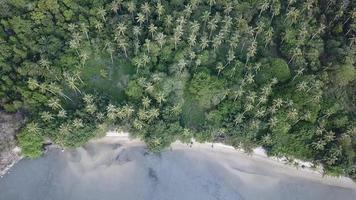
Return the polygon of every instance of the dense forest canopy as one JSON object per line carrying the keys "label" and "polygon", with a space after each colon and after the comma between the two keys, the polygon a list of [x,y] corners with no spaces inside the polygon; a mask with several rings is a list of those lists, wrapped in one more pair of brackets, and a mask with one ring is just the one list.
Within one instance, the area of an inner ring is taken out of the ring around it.
{"label": "dense forest canopy", "polygon": [[221,142],[246,149],[261,145],[272,155],[281,155],[308,160],[322,164],[328,173],[348,175],[356,179],[356,60],[356,1],[338,0],[175,0],[169,1],[113,0],[0,0],[0,108],[8,112],[20,111],[27,114],[27,124],[17,138],[25,156],[34,157],[41,155],[41,142],[47,138],[64,147],[76,147],[96,136],[101,135],[110,127],[118,127],[144,140],[152,151],[158,151],[177,140],[188,142],[193,138],[199,141]]}

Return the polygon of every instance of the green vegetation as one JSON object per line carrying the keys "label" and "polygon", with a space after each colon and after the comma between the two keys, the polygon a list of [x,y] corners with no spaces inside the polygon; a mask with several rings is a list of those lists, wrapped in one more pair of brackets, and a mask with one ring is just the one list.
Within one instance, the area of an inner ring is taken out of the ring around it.
{"label": "green vegetation", "polygon": [[355,67],[356,49],[356,10],[354,1],[332,0],[253,0],[208,0],[143,1],[139,0],[34,0],[4,0],[0,7],[0,107],[8,112],[22,111],[30,121],[17,138],[25,156],[34,157],[41,155],[41,145],[43,138],[49,138],[60,146],[73,147],[83,144],[91,138],[102,135],[108,127],[119,127],[144,140],[151,150],[158,151],[178,139],[188,143],[193,137],[199,141],[222,142],[247,149],[260,145],[264,146],[270,154],[300,158],[323,164],[329,174],[344,174],[356,179],[356,71]]}
{"label": "green vegetation", "polygon": [[42,146],[43,139],[39,132],[39,131],[36,124],[32,123],[30,123],[22,130],[20,134],[18,134],[18,142],[22,149],[23,155],[30,158],[34,158],[38,157],[42,155]]}

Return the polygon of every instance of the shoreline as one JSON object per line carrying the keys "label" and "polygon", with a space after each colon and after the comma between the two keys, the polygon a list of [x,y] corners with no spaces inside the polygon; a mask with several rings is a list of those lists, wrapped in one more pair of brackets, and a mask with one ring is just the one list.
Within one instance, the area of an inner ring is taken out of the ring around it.
{"label": "shoreline", "polygon": [[0,178],[1,178],[8,173],[11,168],[24,157],[22,155],[21,157],[20,151],[21,151],[19,147],[16,147],[11,150],[12,151],[6,152],[4,152],[1,156],[1,162],[2,166],[5,166],[1,169],[0,170]]}
{"label": "shoreline", "polygon": [[[200,150],[204,150],[204,153],[208,154],[213,153],[222,153],[236,156],[236,159],[248,159],[257,162],[262,162],[266,164],[274,165],[277,167],[281,168],[280,173],[288,176],[302,178],[312,180],[326,184],[356,189],[356,183],[350,178],[343,176],[337,176],[323,175],[319,168],[315,168],[308,166],[303,167],[294,165],[290,163],[284,158],[272,157],[268,157],[264,149],[260,147],[255,148],[251,153],[247,153],[242,149],[237,149],[231,146],[221,143],[213,143],[213,148],[211,143],[206,142],[204,143],[199,143],[192,139],[193,144],[192,145],[176,141],[170,145],[170,150],[181,150],[190,149],[194,151]],[[108,131],[104,137],[91,139],[88,143],[96,143],[113,144],[120,143],[126,146],[145,146],[145,143],[138,139],[131,138],[129,133],[123,132]],[[11,168],[24,158],[17,153],[18,159],[13,162],[0,174],[0,178],[9,173]],[[294,161],[305,164],[309,164],[310,163],[295,159]],[[61,149],[55,145],[51,145],[47,147]],[[65,148],[62,152],[67,150]]]}
{"label": "shoreline", "polygon": [[[305,161],[297,159],[291,159],[294,163],[289,162],[286,157],[277,157],[273,156],[269,157],[266,153],[266,151],[261,147],[254,148],[252,152],[250,153],[245,152],[243,149],[237,149],[232,146],[227,145],[222,143],[213,143],[213,148],[211,143],[207,142],[203,143],[199,143],[192,139],[193,144],[191,145],[177,141],[171,144],[170,147],[172,149],[182,149],[189,148],[193,150],[196,149],[203,149],[208,152],[220,152],[232,154],[237,154],[237,156],[242,157],[246,159],[252,159],[269,163],[269,164],[276,165],[285,169],[286,171],[291,170],[295,170],[296,174],[289,174],[287,171],[285,174],[290,176],[304,178],[312,180],[320,181],[325,184],[332,185],[336,185],[356,189],[356,184],[351,178],[343,176],[337,176],[325,175],[322,170],[322,166],[315,166],[310,162]],[[93,140],[92,142],[115,143],[119,142],[123,142],[127,145],[146,145],[138,139],[130,138],[130,134],[126,132],[122,132],[108,131],[107,135],[101,138]]]}

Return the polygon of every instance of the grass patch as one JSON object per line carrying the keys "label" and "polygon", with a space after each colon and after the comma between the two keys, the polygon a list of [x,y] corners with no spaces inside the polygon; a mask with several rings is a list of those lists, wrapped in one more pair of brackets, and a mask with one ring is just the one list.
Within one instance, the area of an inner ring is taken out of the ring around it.
{"label": "grass patch", "polygon": [[192,98],[187,98],[184,103],[182,109],[182,123],[183,123],[185,127],[198,129],[204,124],[205,118],[205,111],[203,107],[199,105],[197,101]]}
{"label": "grass patch", "polygon": [[114,59],[114,62],[112,63],[109,55],[107,55],[103,54],[96,55],[89,59],[86,64],[82,71],[83,79],[85,83],[85,91],[91,92],[95,92],[107,95],[112,101],[122,101],[125,97],[124,91],[126,87],[130,77],[135,71],[133,67],[130,62],[123,59]]}

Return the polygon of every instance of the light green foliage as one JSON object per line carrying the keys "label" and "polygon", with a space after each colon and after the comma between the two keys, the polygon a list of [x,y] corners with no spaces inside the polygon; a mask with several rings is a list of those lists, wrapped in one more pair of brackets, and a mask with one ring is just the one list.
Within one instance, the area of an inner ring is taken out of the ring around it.
{"label": "light green foliage", "polygon": [[29,130],[29,126],[27,126],[19,133],[17,137],[19,146],[20,146],[22,154],[26,157],[31,158],[36,158],[42,155],[43,141],[43,139],[39,132],[33,131],[34,130]]}
{"label": "light green foliage", "polygon": [[312,159],[313,151],[310,144],[311,144],[312,138],[314,134],[315,130],[312,124],[302,123],[297,127],[290,132],[291,133],[281,132],[277,131],[272,134],[272,153],[274,154],[281,155],[290,153],[298,158],[307,159]]}
{"label": "light green foliage", "polygon": [[260,84],[266,83],[272,79],[277,78],[279,82],[284,82],[288,80],[291,76],[290,70],[288,65],[283,59],[277,58],[272,58],[267,60],[263,60],[262,63],[261,69],[258,73],[256,79],[257,77],[257,82]]}
{"label": "light green foliage", "polygon": [[333,80],[335,84],[341,87],[348,85],[351,82],[356,80],[356,71],[355,66],[351,59],[348,59],[346,63],[339,66],[337,68],[334,73],[334,78]]}
{"label": "light green foliage", "polygon": [[134,99],[138,99],[142,97],[143,93],[143,89],[142,86],[140,86],[137,82],[137,80],[133,80],[129,81],[128,85],[125,91],[126,95]]}
{"label": "light green foliage", "polygon": [[225,89],[224,86],[224,82],[220,80],[213,76],[211,76],[207,73],[205,72],[201,72],[201,73],[194,75],[189,87],[189,91],[195,100],[198,102],[200,106],[206,109],[210,108],[217,105],[223,100],[224,96]]}

